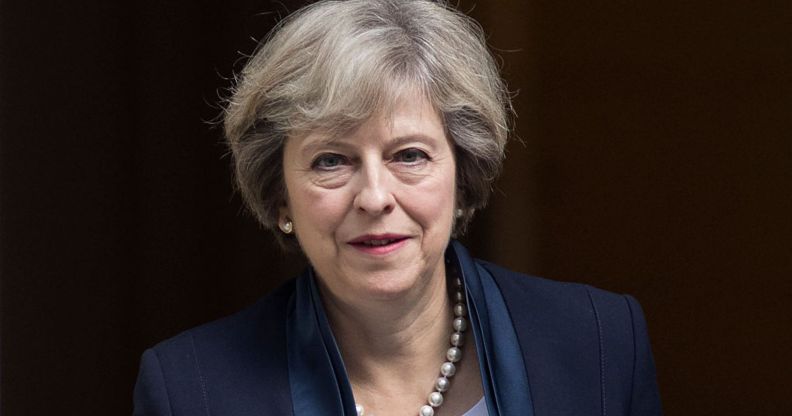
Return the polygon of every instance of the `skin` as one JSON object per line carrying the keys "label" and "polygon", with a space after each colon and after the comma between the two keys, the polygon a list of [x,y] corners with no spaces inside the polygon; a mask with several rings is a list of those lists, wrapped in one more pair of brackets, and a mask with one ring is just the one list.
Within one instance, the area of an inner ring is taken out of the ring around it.
{"label": "skin", "polygon": [[[281,222],[291,219],[300,245],[317,273],[323,301],[349,375],[356,401],[364,405],[367,413],[380,416],[417,414],[432,389],[449,344],[452,314],[445,276],[444,253],[451,234],[455,204],[455,162],[452,147],[440,117],[428,102],[418,95],[405,94],[389,114],[377,114],[346,136],[329,138],[316,131],[302,137],[290,137],[284,145],[284,177],[289,199],[281,211]],[[478,401],[482,392],[472,336],[468,340],[446,401],[436,415],[460,415]],[[398,234],[408,237],[399,248],[386,254],[364,253],[348,243],[363,234]]]}

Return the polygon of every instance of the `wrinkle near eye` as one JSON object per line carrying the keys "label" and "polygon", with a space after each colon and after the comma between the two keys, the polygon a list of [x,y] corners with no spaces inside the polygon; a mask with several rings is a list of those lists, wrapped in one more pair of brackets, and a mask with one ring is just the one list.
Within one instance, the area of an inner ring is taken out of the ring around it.
{"label": "wrinkle near eye", "polygon": [[316,172],[312,171],[310,177],[310,183],[318,187],[329,189],[335,189],[344,186],[349,180],[352,174],[352,172],[348,170],[337,172],[324,172],[320,174],[316,174]]}
{"label": "wrinkle near eye", "polygon": [[432,173],[436,170],[430,167],[428,162],[425,162],[420,165],[405,166],[398,163],[393,164],[390,170],[397,179],[403,183],[409,185],[415,185],[427,179],[432,177]]}

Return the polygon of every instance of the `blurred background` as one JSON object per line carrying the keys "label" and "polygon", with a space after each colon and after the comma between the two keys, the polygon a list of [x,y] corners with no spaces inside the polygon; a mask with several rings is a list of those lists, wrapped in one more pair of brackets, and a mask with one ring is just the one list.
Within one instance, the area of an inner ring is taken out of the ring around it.
{"label": "blurred background", "polygon": [[[792,371],[792,171],[792,4],[787,1],[607,1],[597,2],[492,0],[458,3],[482,24],[516,98],[517,130],[489,208],[479,213],[464,241],[475,255],[523,272],[560,280],[577,281],[636,296],[647,315],[665,410],[668,415],[792,415],[788,378]],[[232,191],[229,163],[219,129],[207,123],[219,115],[218,97],[225,94],[233,74],[277,20],[306,1],[124,1],[36,2],[0,0],[0,411],[4,416],[129,414],[139,357],[145,348],[190,327],[238,311],[303,268],[302,259],[281,255],[269,234],[260,230]]]}

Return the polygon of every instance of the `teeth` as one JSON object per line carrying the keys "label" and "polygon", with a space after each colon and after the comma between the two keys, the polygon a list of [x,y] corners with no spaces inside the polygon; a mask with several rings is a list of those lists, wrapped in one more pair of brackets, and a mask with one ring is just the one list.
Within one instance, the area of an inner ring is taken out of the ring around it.
{"label": "teeth", "polygon": [[390,243],[394,240],[384,239],[382,240],[370,240],[365,242],[364,244],[371,246],[382,246]]}

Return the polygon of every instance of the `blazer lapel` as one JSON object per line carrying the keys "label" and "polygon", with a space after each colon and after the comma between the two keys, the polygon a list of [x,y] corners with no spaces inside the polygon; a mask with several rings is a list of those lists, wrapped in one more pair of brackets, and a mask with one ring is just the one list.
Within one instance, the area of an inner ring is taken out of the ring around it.
{"label": "blazer lapel", "polygon": [[461,244],[453,240],[446,256],[451,260],[450,264],[457,264],[457,274],[462,276],[466,287],[471,325],[475,338],[482,380],[490,416],[504,415],[534,416],[530,387],[518,340],[504,300],[490,273],[476,264]]}
{"label": "blazer lapel", "polygon": [[287,319],[287,343],[289,376],[294,416],[334,416],[347,415],[351,416],[356,414],[354,400],[346,371],[319,297],[312,270],[310,269],[297,279],[295,293],[289,306],[289,315]]}

